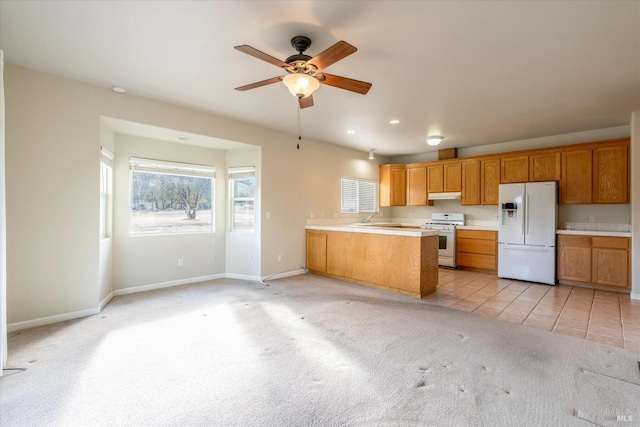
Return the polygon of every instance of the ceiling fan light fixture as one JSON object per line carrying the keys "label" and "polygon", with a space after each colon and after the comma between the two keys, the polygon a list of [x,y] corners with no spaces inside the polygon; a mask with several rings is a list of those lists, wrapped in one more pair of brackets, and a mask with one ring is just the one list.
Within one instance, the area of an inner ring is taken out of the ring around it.
{"label": "ceiling fan light fixture", "polygon": [[289,90],[292,95],[298,98],[305,98],[313,94],[320,86],[320,82],[315,78],[307,74],[299,73],[292,73],[294,74],[289,74],[282,79],[283,83]]}
{"label": "ceiling fan light fixture", "polygon": [[434,146],[439,145],[444,138],[445,137],[439,136],[428,136],[426,139],[426,141],[429,145]]}

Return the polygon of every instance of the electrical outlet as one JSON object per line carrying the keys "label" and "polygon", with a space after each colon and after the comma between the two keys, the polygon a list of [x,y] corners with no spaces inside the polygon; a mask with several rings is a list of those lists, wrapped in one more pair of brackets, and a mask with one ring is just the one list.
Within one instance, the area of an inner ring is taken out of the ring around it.
{"label": "electrical outlet", "polygon": [[336,219],[338,218],[338,214],[337,213],[333,213],[333,218]]}
{"label": "electrical outlet", "polygon": [[270,212],[266,212],[266,218],[268,221],[271,217],[271,213]]}
{"label": "electrical outlet", "polygon": [[178,267],[183,267],[183,259],[178,259]]}
{"label": "electrical outlet", "polygon": [[282,256],[283,255],[279,254],[277,260],[278,258],[278,262],[282,262]]}
{"label": "electrical outlet", "polygon": [[313,219],[314,217],[314,215],[312,211],[310,214],[310,218]]}
{"label": "electrical outlet", "polygon": [[595,216],[589,216],[589,222],[591,223],[595,222]]}

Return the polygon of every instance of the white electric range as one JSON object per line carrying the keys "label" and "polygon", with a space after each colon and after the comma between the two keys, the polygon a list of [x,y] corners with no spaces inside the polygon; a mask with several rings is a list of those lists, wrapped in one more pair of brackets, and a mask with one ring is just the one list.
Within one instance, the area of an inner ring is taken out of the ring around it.
{"label": "white electric range", "polygon": [[456,239],[456,226],[465,225],[465,218],[464,213],[433,213],[431,217],[431,221],[420,225],[422,229],[430,229],[439,231],[439,250],[438,254],[439,262],[439,266],[456,267],[456,249],[455,245]]}

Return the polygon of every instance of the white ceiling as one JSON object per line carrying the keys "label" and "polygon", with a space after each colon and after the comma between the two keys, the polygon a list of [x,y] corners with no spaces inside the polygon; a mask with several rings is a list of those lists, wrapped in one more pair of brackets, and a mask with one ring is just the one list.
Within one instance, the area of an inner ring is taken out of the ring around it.
{"label": "white ceiling", "polygon": [[[294,35],[307,35],[313,42],[307,54],[314,56],[342,39],[360,50],[328,68],[326,72],[373,83],[371,91],[365,96],[323,85],[314,95],[315,107],[302,110],[302,136],[392,156],[423,153],[443,148],[474,146],[627,125],[632,111],[640,111],[640,1],[156,1],[0,1],[0,47],[5,53],[5,62],[109,87],[118,84],[134,94],[163,100],[297,134],[297,102],[280,83],[242,92],[233,88],[284,74],[279,68],[232,49],[244,43],[282,60],[295,53],[289,42]],[[442,134],[446,138],[438,148],[428,147],[423,139],[429,134]],[[390,118],[402,120],[399,125],[389,125]],[[355,135],[346,135],[347,128],[357,130]]]}

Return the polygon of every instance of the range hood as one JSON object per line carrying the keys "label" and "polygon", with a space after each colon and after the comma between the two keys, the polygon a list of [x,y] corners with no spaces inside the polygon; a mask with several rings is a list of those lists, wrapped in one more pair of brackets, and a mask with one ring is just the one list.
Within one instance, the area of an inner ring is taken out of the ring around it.
{"label": "range hood", "polygon": [[443,192],[439,193],[429,193],[428,196],[428,200],[453,200],[460,199],[461,197],[461,192]]}

